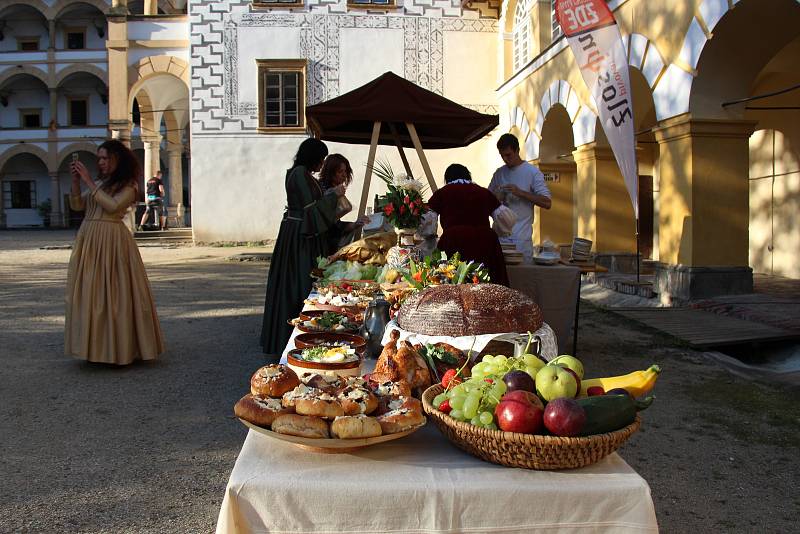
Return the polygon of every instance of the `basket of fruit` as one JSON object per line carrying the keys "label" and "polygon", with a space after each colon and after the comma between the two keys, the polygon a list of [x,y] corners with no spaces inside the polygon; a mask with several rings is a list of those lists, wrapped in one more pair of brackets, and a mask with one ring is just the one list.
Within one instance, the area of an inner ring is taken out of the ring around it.
{"label": "basket of fruit", "polygon": [[427,389],[422,398],[424,410],[443,434],[459,448],[486,461],[512,467],[545,470],[578,468],[595,463],[619,448],[639,429],[642,420],[637,412],[652,404],[653,396],[640,401],[635,398],[650,392],[661,369],[656,366],[624,376],[587,380],[588,386],[581,387],[583,367],[575,357],[561,356],[546,364],[532,354],[507,358],[503,356],[486,356],[471,369],[472,377],[461,380],[457,371],[448,372],[440,382]]}

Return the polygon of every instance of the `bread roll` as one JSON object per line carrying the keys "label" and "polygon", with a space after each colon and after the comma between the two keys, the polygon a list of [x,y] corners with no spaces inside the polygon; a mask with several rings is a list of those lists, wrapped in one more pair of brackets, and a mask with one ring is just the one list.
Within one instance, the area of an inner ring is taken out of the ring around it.
{"label": "bread roll", "polygon": [[258,426],[269,428],[276,417],[280,415],[295,412],[292,408],[283,407],[280,399],[275,399],[267,397],[261,397],[247,394],[237,402],[234,408],[234,412],[236,416]]}
{"label": "bread roll", "polygon": [[352,439],[376,437],[382,434],[381,426],[375,418],[362,415],[348,416],[337,417],[331,424],[331,433],[333,437],[343,439]]}
{"label": "bread roll", "polygon": [[426,335],[462,336],[512,332],[523,333],[529,331],[533,332],[541,328],[543,321],[540,309],[534,301],[521,292],[497,284],[462,284],[458,285],[445,285],[430,287],[412,295],[405,300],[397,316],[398,325],[405,330]]}
{"label": "bread roll", "polygon": [[272,424],[272,430],[278,433],[308,438],[330,438],[328,423],[322,419],[316,417],[293,414],[285,414],[277,417]]}
{"label": "bread roll", "polygon": [[407,409],[406,407],[400,409],[391,411],[379,416],[376,418],[384,434],[391,434],[408,430],[421,425],[425,423],[425,417],[421,411]]}
{"label": "bread roll", "polygon": [[300,384],[300,380],[294,371],[285,365],[279,364],[275,364],[262,367],[253,374],[250,381],[252,394],[257,395],[273,397],[281,397],[285,392],[290,391]]}
{"label": "bread roll", "polygon": [[364,387],[349,386],[340,391],[337,397],[344,411],[344,415],[353,416],[360,414],[370,414],[378,407],[378,399],[373,393]]}
{"label": "bread roll", "polygon": [[338,416],[345,415],[344,409],[339,401],[335,398],[325,393],[309,397],[301,397],[295,400],[295,411],[299,414],[320,417],[326,419],[332,419]]}

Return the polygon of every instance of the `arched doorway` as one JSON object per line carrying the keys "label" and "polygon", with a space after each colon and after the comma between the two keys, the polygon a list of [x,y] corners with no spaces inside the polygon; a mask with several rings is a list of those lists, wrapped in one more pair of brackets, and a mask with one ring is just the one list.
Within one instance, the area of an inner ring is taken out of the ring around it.
{"label": "arched doorway", "polygon": [[184,193],[189,187],[189,170],[185,164],[189,149],[190,138],[188,134],[189,112],[189,94],[187,85],[183,77],[174,73],[175,59],[166,58],[166,69],[140,78],[131,88],[129,100],[130,119],[134,127],[132,134],[132,149],[143,149],[143,182],[161,169],[170,215],[181,217],[179,224],[186,225],[190,222],[190,211],[189,196]]}
{"label": "arched doorway", "polygon": [[71,179],[70,166],[74,156],[87,167],[91,176],[97,176],[96,153],[97,145],[86,142],[84,143],[76,143],[66,146],[59,152],[58,179],[61,186],[64,220],[66,227],[75,228],[79,227],[84,215],[84,211],[73,211],[70,207],[68,198],[71,188]]}
{"label": "arched doorway", "polygon": [[549,240],[557,244],[569,244],[577,233],[574,224],[574,191],[576,167],[572,154],[575,148],[571,121],[566,108],[561,103],[555,103],[547,112],[542,126],[538,166],[545,175],[545,179],[552,196],[552,205],[550,210],[544,211],[537,209],[535,220],[539,220],[540,241]]}
{"label": "arched doorway", "polygon": [[[720,253],[728,248],[734,250],[754,271],[800,278],[800,267],[796,262],[800,249],[800,232],[796,223],[796,215],[800,206],[800,77],[796,64],[800,48],[800,5],[793,0],[741,0],[714,25],[712,38],[703,47],[697,65],[698,75],[692,86],[690,109],[692,116],[719,120],[720,126],[741,125],[737,143],[724,140],[716,145],[716,166],[708,171],[708,188],[714,191],[713,202],[720,207],[717,211],[717,228],[693,229],[693,233]],[[757,39],[742,39],[753,27],[764,28]],[[710,158],[713,149],[709,147],[703,158]]]}

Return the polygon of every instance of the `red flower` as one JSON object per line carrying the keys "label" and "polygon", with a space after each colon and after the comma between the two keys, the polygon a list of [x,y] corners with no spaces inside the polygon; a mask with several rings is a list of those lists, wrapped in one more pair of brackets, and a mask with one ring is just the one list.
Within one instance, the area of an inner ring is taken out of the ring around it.
{"label": "red flower", "polygon": [[419,210],[418,208],[414,208],[413,213],[413,215],[417,216],[418,214],[419,216]]}
{"label": "red flower", "polygon": [[412,200],[409,205],[409,209],[413,209],[412,210],[415,208],[415,204]]}
{"label": "red flower", "polygon": [[422,272],[420,271],[415,272],[412,277],[415,281],[420,282],[421,282]]}
{"label": "red flower", "polygon": [[401,215],[405,213],[406,209],[406,207],[405,205],[401,205],[399,209],[399,212]]}
{"label": "red flower", "polygon": [[383,210],[385,214],[385,215],[389,216],[393,213],[394,209],[394,207],[392,204],[388,204],[384,206]]}
{"label": "red flower", "polygon": [[407,195],[405,195],[404,199],[404,203],[407,204],[409,204],[410,200],[410,197]]}
{"label": "red flower", "polygon": [[478,284],[479,282],[479,280],[477,276],[475,275],[473,275],[473,280],[472,278],[473,284]]}

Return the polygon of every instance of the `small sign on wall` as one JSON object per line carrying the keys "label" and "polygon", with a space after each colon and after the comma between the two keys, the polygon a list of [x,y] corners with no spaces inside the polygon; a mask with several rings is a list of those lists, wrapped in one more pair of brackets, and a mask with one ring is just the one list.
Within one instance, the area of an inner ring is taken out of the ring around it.
{"label": "small sign on wall", "polygon": [[545,182],[558,183],[560,183],[560,173],[558,172],[543,172]]}

